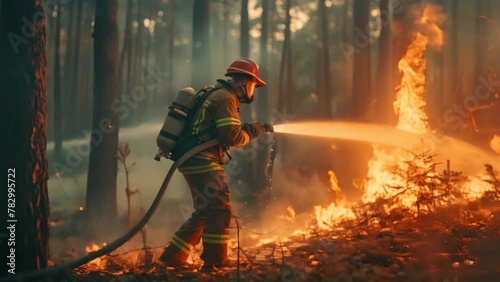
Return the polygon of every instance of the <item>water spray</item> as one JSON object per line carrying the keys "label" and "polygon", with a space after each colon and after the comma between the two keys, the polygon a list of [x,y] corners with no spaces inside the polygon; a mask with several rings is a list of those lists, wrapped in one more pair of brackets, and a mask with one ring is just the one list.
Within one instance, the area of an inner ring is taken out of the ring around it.
{"label": "water spray", "polygon": [[333,139],[339,139],[356,141],[389,145],[401,147],[407,146],[414,143],[419,139],[427,136],[424,134],[418,134],[405,131],[389,126],[383,125],[363,123],[328,121],[313,121],[309,122],[303,122],[282,124],[274,126],[274,133],[297,135]]}
{"label": "water spray", "polygon": [[437,155],[437,160],[441,163],[446,163],[446,160],[453,160],[454,168],[467,174],[474,175],[482,172],[483,164],[486,163],[494,165],[496,167],[500,167],[500,159],[496,156],[468,142],[436,132],[419,133],[411,132],[386,125],[350,122],[330,121],[311,121],[307,122],[302,122],[274,125],[274,133],[322,138],[334,140],[337,139],[348,140],[373,144],[387,145],[412,151],[423,149]]}

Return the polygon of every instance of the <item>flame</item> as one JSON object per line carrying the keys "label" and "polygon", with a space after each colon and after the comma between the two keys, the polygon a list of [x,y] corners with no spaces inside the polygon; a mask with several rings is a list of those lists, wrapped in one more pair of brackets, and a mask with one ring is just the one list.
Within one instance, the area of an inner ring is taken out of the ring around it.
{"label": "flame", "polygon": [[289,221],[293,223],[295,220],[296,213],[294,209],[291,205],[288,205],[285,210],[285,214],[283,216],[282,214],[277,216],[277,219],[284,219]]}
{"label": "flame", "polygon": [[84,209],[83,205],[82,207],[81,205],[79,208],[79,211],[83,211]]}
{"label": "flame", "polygon": [[288,219],[289,217],[292,222],[295,218],[296,213],[292,206],[289,205],[286,209],[287,211],[287,213]]}
{"label": "flame", "polygon": [[335,197],[334,201],[338,203],[344,200],[346,198],[345,197],[339,185],[338,184],[338,180],[336,175],[333,170],[328,171],[328,173],[330,177],[330,190],[334,193],[334,197]]}
{"label": "flame", "polygon": [[[430,132],[430,127],[428,123],[428,118],[424,108],[426,104],[424,97],[425,93],[425,74],[426,62],[424,55],[428,41],[428,37],[422,34],[417,32],[405,55],[399,62],[398,66],[402,76],[401,84],[398,88],[396,95],[396,99],[393,104],[395,113],[400,117],[397,124],[397,129],[420,134],[424,134]],[[407,186],[407,182],[404,174],[396,173],[396,170],[405,172],[409,170],[409,165],[406,161],[411,160],[413,155],[409,151],[398,148],[389,153],[386,152],[377,146],[373,145],[373,155],[368,164],[368,173],[364,194],[362,197],[362,202],[374,202],[378,198],[388,198],[400,193],[402,188]],[[399,200],[395,205],[401,205],[414,211],[417,198],[417,189],[408,189],[407,192],[400,195]],[[430,13],[425,9],[422,17],[419,22],[424,23],[429,21]],[[384,206],[387,212],[395,206]]]}
{"label": "flame", "polygon": [[487,177],[482,175],[480,176],[469,176],[466,181],[461,187],[465,198],[470,201],[479,199],[480,198],[484,195],[485,191],[487,191],[491,189],[491,185],[484,181]]}
{"label": "flame", "polygon": [[317,224],[319,228],[330,228],[338,224],[343,221],[349,220],[355,218],[355,214],[351,208],[343,204],[339,204],[331,203],[328,207],[324,208],[321,206],[315,206],[314,208]]}
{"label": "flame", "polygon": [[[413,212],[417,212],[416,204],[422,187],[430,187],[434,184],[444,186],[443,182],[438,179],[436,170],[424,155],[430,151],[422,143],[422,148],[417,152],[411,152],[402,148],[398,148],[388,153],[377,146],[373,145],[373,156],[369,162],[368,179],[365,183],[365,189],[362,202],[374,202],[378,198],[386,199],[397,196],[399,200],[391,205],[385,205],[386,212],[397,206],[406,208]],[[396,99],[394,103],[394,109],[399,118],[396,128],[414,133],[425,134],[430,132],[427,115],[424,110],[425,104],[425,74],[426,62],[424,55],[428,44],[439,47],[443,44],[443,32],[439,27],[444,18],[441,7],[433,5],[426,5],[420,18],[416,22],[419,32],[416,33],[412,42],[408,47],[405,55],[398,64],[399,69],[402,74],[402,79],[397,91]],[[484,181],[484,176],[468,177],[463,183],[458,183],[461,195],[457,196],[445,190],[432,189],[431,195],[440,197],[437,203],[445,205],[451,201],[459,201],[461,196],[468,200],[475,200],[482,196],[484,192],[491,189],[491,185]],[[408,177],[419,176],[421,183],[408,183]],[[424,205],[424,209],[429,207]]]}
{"label": "flame", "polygon": [[[136,271],[138,267],[149,266],[154,267],[152,263],[158,259],[158,253],[163,251],[163,247],[152,249],[137,248],[135,244],[129,242],[127,248],[133,248],[130,251],[124,250],[123,247],[108,255],[97,258],[82,266],[77,269],[77,273],[88,273],[94,271],[105,271],[117,275],[132,271]],[[91,242],[85,248],[86,253],[91,253],[99,250],[108,244],[104,242],[101,245]]]}
{"label": "flame", "polygon": [[500,154],[500,136],[496,135],[494,135],[492,139],[490,141],[490,146],[492,150],[498,154]]}
{"label": "flame", "polygon": [[[395,190],[384,189],[384,187],[396,187],[405,185],[405,181],[403,177],[392,172],[392,168],[406,158],[407,158],[409,153],[401,149],[397,149],[390,153],[387,153],[382,149],[375,145],[373,145],[373,155],[368,164],[367,180],[365,183],[365,190],[361,200],[366,203],[371,202],[375,202],[378,197],[386,197],[388,193],[391,194],[391,191],[395,192]],[[411,206],[412,201],[414,202],[415,198],[409,196],[407,204]]]}
{"label": "flame", "polygon": [[396,128],[415,133],[425,133],[429,131],[428,118],[424,108],[426,103],[424,99],[425,91],[425,75],[426,61],[424,58],[424,53],[428,42],[428,38],[420,33],[417,33],[413,41],[409,46],[405,56],[400,61],[398,65],[400,71],[403,74],[401,84],[397,92],[394,104],[394,111],[400,117]]}
{"label": "flame", "polygon": [[334,202],[331,203],[328,207],[324,208],[321,206],[315,206],[314,211],[317,225],[321,228],[328,228],[341,222],[342,221],[351,219],[355,218],[354,212],[350,208],[345,201],[344,195],[341,190],[336,175],[331,169],[328,173],[330,177],[330,188],[335,194]]}
{"label": "flame", "polygon": [[[85,248],[85,250],[87,254],[97,251],[103,247],[107,245],[108,244],[104,243],[100,246],[94,243],[95,242],[90,242]],[[101,258],[97,258],[87,263],[90,264],[95,264],[93,265],[99,266],[100,265],[102,261]]]}
{"label": "flame", "polygon": [[[361,198],[362,203],[369,203],[374,202],[379,198],[396,200],[385,203],[383,207],[387,213],[396,207],[404,207],[415,214],[421,210],[429,209],[433,204],[420,203],[418,209],[415,204],[425,198],[419,198],[422,189],[429,188],[434,184],[443,185],[434,166],[426,157],[428,150],[422,142],[419,152],[411,152],[403,147],[387,152],[373,144],[373,157],[369,160],[367,179],[364,184],[364,193]],[[443,23],[444,17],[441,7],[433,5],[425,5],[420,17],[415,23],[418,31],[415,35],[404,56],[397,64],[402,75],[401,83],[396,92],[396,98],[393,104],[394,110],[398,117],[397,129],[417,134],[427,134],[431,132],[427,115],[424,108],[426,104],[425,97],[425,89],[426,79],[425,75],[426,63],[424,56],[427,46],[440,47],[444,44],[444,34],[439,25]],[[319,206],[315,206],[315,217],[319,228],[330,228],[344,220],[356,218],[353,210],[347,206],[335,175],[333,171],[329,171],[331,190],[342,196],[325,208]],[[466,178],[459,186],[462,196],[468,200],[477,199],[490,189],[491,185],[484,181],[484,175]],[[439,196],[437,203],[445,205],[451,201],[458,201],[460,197],[443,189],[428,189],[427,192],[434,196]],[[408,179],[410,176],[419,177],[420,183],[409,183]]]}

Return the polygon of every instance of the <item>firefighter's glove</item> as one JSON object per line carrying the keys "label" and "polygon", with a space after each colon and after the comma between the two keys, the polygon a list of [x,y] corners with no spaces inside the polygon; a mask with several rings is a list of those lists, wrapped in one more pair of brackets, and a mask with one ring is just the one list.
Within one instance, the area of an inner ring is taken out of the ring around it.
{"label": "firefighter's glove", "polygon": [[266,132],[266,130],[264,124],[260,122],[257,122],[253,123],[247,123],[243,124],[242,129],[243,130],[247,132],[251,140],[252,139],[256,138],[260,135]]}
{"label": "firefighter's glove", "polygon": [[264,124],[264,126],[265,132],[269,132],[270,133],[274,132],[274,128],[273,125],[269,124]]}

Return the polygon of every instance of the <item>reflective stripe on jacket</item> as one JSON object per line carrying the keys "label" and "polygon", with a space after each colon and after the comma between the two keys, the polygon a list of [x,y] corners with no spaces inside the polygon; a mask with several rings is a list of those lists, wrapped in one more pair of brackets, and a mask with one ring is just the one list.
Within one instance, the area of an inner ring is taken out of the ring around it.
{"label": "reflective stripe on jacket", "polygon": [[249,135],[241,129],[241,124],[238,113],[241,103],[234,89],[230,90],[228,86],[225,82],[223,87],[216,85],[220,88],[213,91],[202,104],[193,122],[192,133],[202,136],[209,135],[211,138],[216,137],[220,140],[222,145],[216,146],[208,149],[195,155],[186,161],[178,170],[184,174],[196,174],[216,170],[223,170],[224,153],[223,146],[236,147],[242,147],[247,145],[250,140]]}

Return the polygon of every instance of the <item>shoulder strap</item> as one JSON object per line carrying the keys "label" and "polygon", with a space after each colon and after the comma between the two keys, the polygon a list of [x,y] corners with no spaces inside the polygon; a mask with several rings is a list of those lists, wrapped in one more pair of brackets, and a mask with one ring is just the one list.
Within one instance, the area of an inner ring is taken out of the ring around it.
{"label": "shoulder strap", "polygon": [[195,105],[191,111],[190,112],[190,116],[188,117],[189,123],[186,132],[191,133],[192,131],[193,123],[195,119],[198,115],[201,109],[202,105],[209,96],[212,93],[216,90],[222,88],[219,86],[213,86],[209,87],[203,88],[197,92],[196,96],[197,96]]}

